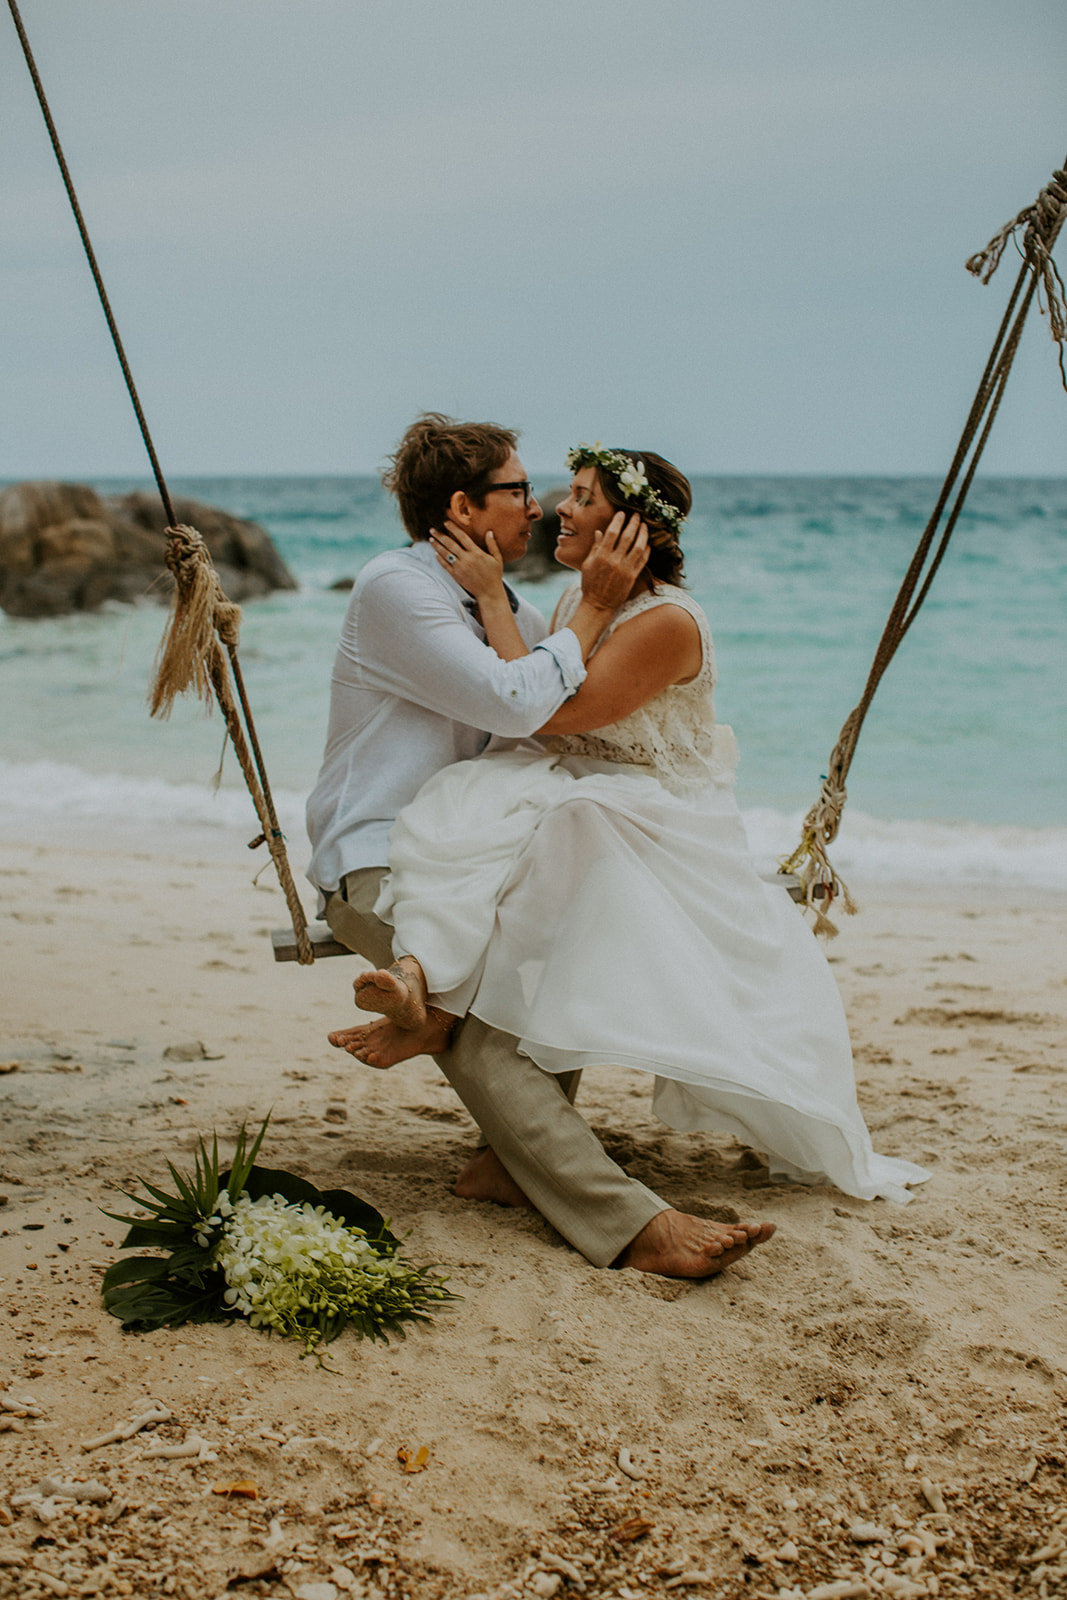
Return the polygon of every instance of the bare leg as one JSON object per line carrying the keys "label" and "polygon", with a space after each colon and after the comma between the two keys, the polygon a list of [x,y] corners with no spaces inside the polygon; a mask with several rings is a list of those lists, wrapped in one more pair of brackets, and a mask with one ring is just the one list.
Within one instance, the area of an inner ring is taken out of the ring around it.
{"label": "bare leg", "polygon": [[[775,1233],[774,1224],[751,1223],[720,1225],[667,1208],[651,1220],[621,1255],[617,1264],[670,1277],[702,1278],[718,1274]],[[477,1151],[458,1176],[453,1192],[460,1197],[487,1201],[506,1206],[532,1208],[532,1204],[489,1146]]]}
{"label": "bare leg", "polygon": [[358,1008],[385,1016],[396,1028],[407,1031],[421,1028],[425,1025],[427,993],[425,978],[420,964],[414,957],[405,955],[388,967],[361,973],[354,981],[355,1003]]}
{"label": "bare leg", "polygon": [[754,1247],[770,1238],[775,1230],[774,1224],[753,1222],[734,1225],[722,1225],[670,1209],[657,1213],[618,1257],[617,1265],[670,1277],[703,1278],[717,1274],[738,1260]]}
{"label": "bare leg", "polygon": [[457,1178],[453,1191],[459,1197],[489,1201],[501,1205],[534,1209],[531,1202],[500,1161],[491,1147],[485,1146],[476,1151]]}

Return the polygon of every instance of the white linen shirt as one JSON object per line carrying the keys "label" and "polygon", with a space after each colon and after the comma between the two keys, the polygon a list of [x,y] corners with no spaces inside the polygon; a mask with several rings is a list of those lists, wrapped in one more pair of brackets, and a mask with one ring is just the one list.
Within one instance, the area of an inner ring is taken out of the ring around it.
{"label": "white linen shirt", "polygon": [[578,689],[586,675],[578,638],[569,628],[547,636],[547,624],[532,604],[514,596],[516,623],[531,654],[506,663],[489,647],[477,618],[464,607],[471,597],[440,567],[429,543],[420,541],[408,548],[384,553],[369,560],[353,588],[335,658],[325,756],[307,805],[307,825],[313,851],[307,876],[320,892],[319,912],[347,872],[388,863],[388,834],[398,813],[437,770],[480,753],[493,735],[520,739],[533,733]]}

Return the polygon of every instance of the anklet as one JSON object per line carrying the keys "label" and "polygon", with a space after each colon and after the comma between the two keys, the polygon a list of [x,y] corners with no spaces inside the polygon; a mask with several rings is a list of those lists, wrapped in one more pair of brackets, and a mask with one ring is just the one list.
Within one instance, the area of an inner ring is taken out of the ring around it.
{"label": "anklet", "polygon": [[459,1021],[459,1017],[451,1014],[435,1006],[427,1004],[425,1009],[428,1015],[432,1016],[448,1033],[452,1032]]}

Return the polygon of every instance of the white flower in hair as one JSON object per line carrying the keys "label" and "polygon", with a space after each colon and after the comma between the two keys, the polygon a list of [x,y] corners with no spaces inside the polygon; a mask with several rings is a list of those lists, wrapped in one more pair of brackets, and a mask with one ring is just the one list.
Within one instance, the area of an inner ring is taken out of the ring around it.
{"label": "white flower in hair", "polygon": [[586,466],[593,466],[609,474],[614,480],[625,498],[635,502],[641,511],[670,530],[677,537],[685,519],[679,508],[654,490],[649,480],[642,460],[632,461],[624,453],[604,447],[599,440],[591,446],[583,443],[571,448],[566,458],[569,471],[576,472]]}
{"label": "white flower in hair", "polygon": [[618,474],[617,482],[624,496],[631,498],[641,495],[650,488],[649,481],[646,476],[643,462],[639,460],[635,463],[627,463],[626,467]]}

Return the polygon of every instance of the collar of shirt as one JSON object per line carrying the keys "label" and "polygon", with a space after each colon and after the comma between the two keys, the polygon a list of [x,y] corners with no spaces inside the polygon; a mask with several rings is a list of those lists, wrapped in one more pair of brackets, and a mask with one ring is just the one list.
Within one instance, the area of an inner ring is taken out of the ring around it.
{"label": "collar of shirt", "polygon": [[[409,548],[412,555],[422,564],[440,572],[442,577],[448,580],[460,592],[462,607],[478,621],[478,602],[466,592],[457,582],[441,569],[429,541],[420,540],[413,542]],[[504,586],[512,614],[516,614],[519,607],[519,598],[505,581]]]}
{"label": "collar of shirt", "polygon": [[[513,614],[517,613],[519,605],[518,597],[505,582],[504,586],[511,610]],[[464,609],[477,619],[479,614],[477,601],[469,596],[462,601]]]}

